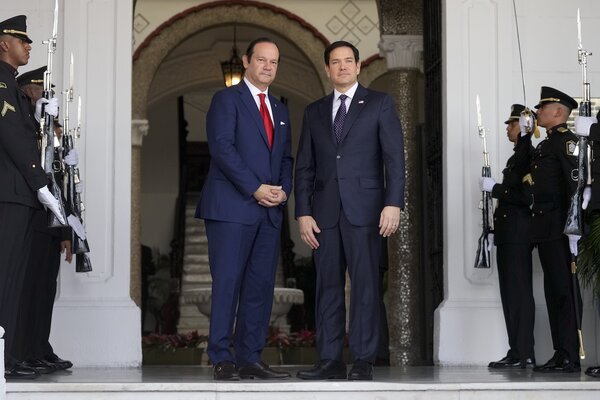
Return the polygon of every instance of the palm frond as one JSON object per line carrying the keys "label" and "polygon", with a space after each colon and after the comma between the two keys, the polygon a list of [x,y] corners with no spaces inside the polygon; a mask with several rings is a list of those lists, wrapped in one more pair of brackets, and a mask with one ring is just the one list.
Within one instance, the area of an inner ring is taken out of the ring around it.
{"label": "palm frond", "polygon": [[587,221],[589,228],[589,233],[582,238],[579,248],[579,254],[577,258],[577,269],[580,280],[585,287],[592,287],[595,299],[600,298],[600,211],[595,211],[587,215]]}

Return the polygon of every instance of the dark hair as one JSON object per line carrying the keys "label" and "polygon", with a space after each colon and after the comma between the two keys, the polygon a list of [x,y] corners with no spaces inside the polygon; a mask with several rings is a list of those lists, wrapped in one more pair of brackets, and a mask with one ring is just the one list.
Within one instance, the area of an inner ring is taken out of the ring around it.
{"label": "dark hair", "polygon": [[270,43],[274,44],[277,48],[279,51],[279,49],[276,43],[271,39],[267,37],[260,37],[250,42],[250,43],[247,48],[245,54],[249,62],[254,51],[254,49],[257,44],[262,43]]}
{"label": "dark hair", "polygon": [[324,60],[326,65],[329,65],[329,62],[330,54],[334,49],[342,47],[347,47],[351,49],[354,55],[355,62],[359,62],[359,52],[357,48],[352,44],[346,41],[337,41],[332,43],[325,49],[324,54]]}

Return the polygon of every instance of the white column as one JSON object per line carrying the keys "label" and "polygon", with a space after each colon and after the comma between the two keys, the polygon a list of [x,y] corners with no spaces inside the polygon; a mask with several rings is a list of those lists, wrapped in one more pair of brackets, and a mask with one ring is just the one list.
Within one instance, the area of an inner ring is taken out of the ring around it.
{"label": "white column", "polygon": [[[68,61],[73,51],[75,66],[75,97],[82,95],[82,136],[77,145],[79,150],[81,174],[84,185],[85,219],[93,271],[85,274],[75,273],[75,266],[63,262],[60,273],[58,295],[54,311],[52,331],[50,342],[59,356],[73,361],[76,366],[137,366],[141,363],[140,311],[130,298],[131,154],[131,50],[132,2],[128,0],[64,0],[60,2],[59,37],[54,67],[57,93],[63,89],[63,82],[68,82]],[[28,21],[30,27],[47,26],[49,14],[44,10],[36,10]],[[48,34],[45,30],[33,37],[38,42]],[[24,1],[39,6],[40,1]],[[34,48],[43,54],[41,45]],[[52,8],[53,2],[43,5]]]}

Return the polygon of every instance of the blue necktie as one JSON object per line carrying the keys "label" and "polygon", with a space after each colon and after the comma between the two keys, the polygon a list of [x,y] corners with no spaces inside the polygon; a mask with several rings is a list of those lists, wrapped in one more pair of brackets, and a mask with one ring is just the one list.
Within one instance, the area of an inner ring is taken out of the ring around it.
{"label": "blue necktie", "polygon": [[336,139],[338,143],[341,141],[344,122],[347,114],[347,110],[346,108],[345,101],[348,96],[344,94],[342,94],[338,97],[341,103],[339,108],[334,119],[333,128]]}

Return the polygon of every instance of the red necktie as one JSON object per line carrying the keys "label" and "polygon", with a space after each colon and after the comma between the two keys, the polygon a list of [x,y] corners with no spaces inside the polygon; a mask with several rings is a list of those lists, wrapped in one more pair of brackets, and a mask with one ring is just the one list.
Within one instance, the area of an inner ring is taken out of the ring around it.
{"label": "red necktie", "polygon": [[270,150],[272,147],[273,141],[274,129],[273,125],[268,108],[265,102],[265,94],[263,93],[258,94],[260,101],[260,112],[266,132]]}

